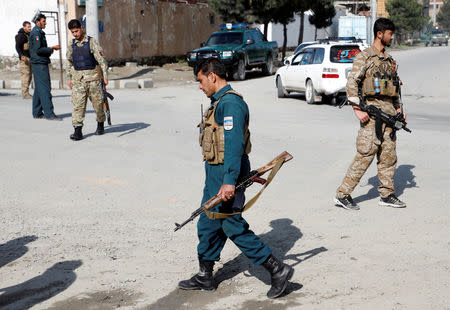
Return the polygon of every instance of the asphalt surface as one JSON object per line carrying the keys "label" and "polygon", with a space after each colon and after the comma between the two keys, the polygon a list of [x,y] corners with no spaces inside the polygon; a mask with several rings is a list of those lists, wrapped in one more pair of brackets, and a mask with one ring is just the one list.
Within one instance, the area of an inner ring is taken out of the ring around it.
{"label": "asphalt surface", "polygon": [[[398,167],[395,177],[397,193],[409,206],[401,210],[378,207],[376,163],[373,163],[352,195],[362,208],[357,213],[337,208],[332,203],[335,191],[354,155],[354,142],[359,124],[348,106],[341,109],[331,105],[308,105],[300,94],[284,99],[277,99],[274,78],[252,75],[250,80],[230,84],[243,94],[250,108],[253,149],[250,157],[254,168],[261,166],[283,151],[289,151],[295,158],[285,165],[255,206],[245,215],[252,228],[270,245],[276,255],[295,268],[295,273],[286,295],[276,301],[265,299],[270,277],[261,267],[252,266],[231,242],[227,244],[215,269],[219,287],[215,293],[181,292],[176,287],[178,281],[191,276],[197,269],[195,224],[190,224],[174,234],[174,223],[185,219],[199,206],[204,178],[196,126],[200,119],[200,103],[205,107],[210,103],[193,82],[145,90],[116,90],[111,105],[113,126],[106,127],[105,136],[95,136],[95,114],[89,102],[84,129],[85,139],[76,143],[68,138],[72,132],[70,91],[53,91],[55,112],[65,118],[62,122],[34,120],[31,115],[31,100],[22,100],[18,91],[0,89],[0,309],[301,309],[450,309],[448,302],[450,267],[450,164],[450,106],[448,100],[450,96],[450,48],[434,47],[395,52],[404,86],[403,95],[411,133],[398,132]],[[248,196],[258,188],[255,184]]]}

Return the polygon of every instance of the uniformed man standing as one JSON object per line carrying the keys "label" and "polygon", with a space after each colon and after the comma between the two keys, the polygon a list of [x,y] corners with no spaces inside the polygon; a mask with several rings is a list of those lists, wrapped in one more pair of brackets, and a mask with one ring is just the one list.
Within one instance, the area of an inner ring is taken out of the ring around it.
{"label": "uniformed man standing", "polygon": [[[353,106],[354,112],[361,124],[356,141],[357,153],[344,178],[337,190],[337,194],[334,200],[337,206],[350,210],[360,210],[350,195],[376,156],[378,161],[377,165],[380,184],[378,188],[381,198],[378,205],[398,208],[402,208],[407,206],[395,196],[394,181],[394,174],[397,162],[396,147],[396,135],[393,129],[371,117],[357,106]],[[360,104],[359,92],[366,100],[366,104],[374,106],[391,115],[403,113],[399,96],[399,88],[395,84],[393,80],[397,73],[396,63],[390,55],[386,52],[385,48],[390,46],[395,28],[393,22],[385,18],[379,18],[374,25],[374,42],[372,46],[358,54],[354,61],[352,70],[348,77],[347,88],[347,97],[350,102]],[[375,130],[378,125],[380,130]]]}
{"label": "uniformed man standing", "polygon": [[35,88],[33,96],[33,104],[32,113],[34,118],[44,118],[48,120],[63,120],[54,114],[54,107],[52,101],[50,76],[49,72],[50,56],[54,51],[60,49],[59,44],[48,48],[44,30],[46,26],[46,16],[42,14],[38,14],[33,21],[36,25],[32,30],[30,34],[29,49],[30,47],[30,57],[35,85]]}
{"label": "uniformed man standing", "polygon": [[[95,39],[84,34],[79,20],[73,19],[67,24],[74,38],[67,48],[67,58],[69,63],[67,77],[68,81],[68,85],[72,90],[72,101],[73,105],[72,122],[75,132],[69,137],[73,140],[81,140],[83,137],[82,132],[82,128],[85,115],[87,101],[88,97],[92,103],[97,116],[97,127],[96,134],[101,136],[104,132],[104,122],[106,119],[104,112],[99,82],[103,78],[104,84],[108,85],[107,74],[107,63],[104,57],[102,49],[99,44]],[[98,64],[101,68],[103,77],[101,77],[97,68]]]}
{"label": "uniformed man standing", "polygon": [[[223,202],[211,210],[215,212],[230,213],[242,207],[245,199],[243,191],[235,192],[235,186],[239,178],[248,174],[250,170],[248,154],[251,147],[249,130],[249,112],[248,107],[241,95],[233,91],[226,81],[226,70],[223,64],[216,59],[210,58],[196,69],[200,88],[211,101],[211,105],[207,112],[205,123],[205,129],[200,137],[201,144],[205,162],[205,171],[206,177],[203,195],[202,204],[217,194],[221,196]],[[190,279],[179,282],[179,289],[190,290],[201,289],[211,291],[216,288],[213,276],[213,264],[220,259],[220,254],[228,238],[256,265],[262,265],[271,273],[271,287],[267,294],[268,298],[276,298],[282,294],[294,272],[293,268],[283,263],[274,256],[267,245],[249,229],[249,225],[240,214],[220,219],[210,219],[204,211],[200,217],[197,225],[199,242],[197,249],[200,271]]]}
{"label": "uniformed man standing", "polygon": [[31,68],[29,46],[29,35],[31,31],[31,23],[28,21],[23,21],[23,26],[18,32],[15,38],[16,44],[16,50],[18,54],[19,58],[19,62],[21,74],[21,83],[22,95],[23,99],[31,99],[32,97],[29,92],[29,88],[31,81]]}

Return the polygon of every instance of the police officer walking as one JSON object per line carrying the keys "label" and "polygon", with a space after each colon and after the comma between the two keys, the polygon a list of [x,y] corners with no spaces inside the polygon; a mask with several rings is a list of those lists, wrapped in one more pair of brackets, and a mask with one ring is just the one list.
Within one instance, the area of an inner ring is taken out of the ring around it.
{"label": "police officer walking", "polygon": [[[203,194],[202,204],[214,196],[219,195],[223,202],[211,210],[215,212],[230,214],[243,206],[245,199],[243,191],[235,191],[235,186],[239,178],[249,174],[250,166],[248,155],[251,148],[249,129],[249,112],[248,107],[241,95],[232,90],[225,80],[226,70],[223,64],[217,59],[211,58],[196,68],[196,75],[199,81],[199,87],[211,101],[211,105],[207,112],[205,122],[205,128],[200,137],[205,164],[206,179]],[[271,249],[257,236],[249,229],[249,225],[240,214],[223,218],[211,219],[203,212],[200,216],[197,226],[199,242],[197,249],[200,271],[190,279],[179,282],[179,288],[185,290],[195,290],[199,289],[211,291],[216,289],[213,274],[214,263],[220,259],[220,254],[228,238],[255,264],[264,266],[271,273],[271,287],[267,294],[268,298],[276,298],[282,294],[294,272],[293,268],[285,264],[272,255]]]}
{"label": "police officer walking", "polygon": [[[342,183],[337,190],[337,194],[334,200],[337,206],[350,210],[359,210],[359,206],[355,203],[350,195],[376,156],[378,161],[377,165],[380,184],[378,188],[381,198],[378,205],[399,208],[403,208],[407,205],[396,197],[394,186],[394,175],[397,163],[396,144],[396,134],[394,129],[387,126],[379,119],[371,117],[357,106],[353,106],[354,112],[361,124],[356,141],[356,147],[357,153],[346,174]],[[365,103],[360,101],[359,93],[365,98],[366,104],[375,106],[384,112],[394,116],[398,113],[403,113],[399,93],[399,80],[395,84],[394,78],[397,74],[396,61],[386,52],[385,48],[390,46],[395,28],[393,22],[385,18],[379,18],[374,25],[374,42],[372,46],[358,54],[354,61],[352,70],[348,77],[347,88],[347,96],[349,101],[355,104]],[[406,121],[406,114],[402,115]]]}
{"label": "police officer walking", "polygon": [[21,83],[22,95],[23,99],[31,99],[32,97],[29,92],[29,88],[31,81],[31,75],[32,73],[31,68],[29,46],[29,35],[31,31],[31,23],[28,21],[24,21],[22,25],[24,26],[20,29],[15,37],[16,45],[16,50],[18,54],[19,58],[19,62],[21,74]]}
{"label": "police officer walking", "polygon": [[104,84],[108,85],[107,74],[107,63],[104,57],[102,49],[97,41],[93,38],[84,34],[79,20],[74,19],[68,22],[68,27],[74,37],[67,50],[67,59],[69,63],[67,73],[68,85],[72,91],[72,101],[73,105],[72,122],[74,129],[74,134],[70,135],[70,139],[77,141],[83,139],[82,128],[85,115],[87,100],[89,98],[93,105],[97,118],[97,127],[96,134],[101,136],[104,132],[104,123],[106,119],[100,90],[100,81],[102,77],[97,69],[97,65],[101,68]]}
{"label": "police officer walking", "polygon": [[38,14],[33,21],[36,25],[31,31],[29,44],[32,68],[35,84],[35,88],[33,96],[33,104],[32,113],[34,118],[44,118],[48,120],[63,120],[54,114],[54,107],[52,101],[50,76],[49,72],[50,56],[54,51],[60,49],[59,44],[48,48],[44,30],[46,26],[46,16],[42,14]]}

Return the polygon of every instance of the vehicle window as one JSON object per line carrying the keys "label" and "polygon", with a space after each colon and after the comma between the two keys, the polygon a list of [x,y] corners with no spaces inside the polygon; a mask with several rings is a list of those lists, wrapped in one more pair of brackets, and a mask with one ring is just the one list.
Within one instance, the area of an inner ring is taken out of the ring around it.
{"label": "vehicle window", "polygon": [[299,65],[302,60],[302,59],[305,54],[305,53],[302,52],[298,54],[293,58],[292,63],[292,65]]}
{"label": "vehicle window", "polygon": [[330,61],[334,63],[353,63],[354,58],[361,52],[360,47],[357,45],[344,45],[340,46],[332,46],[330,50]]}
{"label": "vehicle window", "polygon": [[212,34],[206,43],[206,46],[216,45],[237,44],[242,44],[243,40],[243,33],[241,32],[223,32],[225,33],[220,33]]}
{"label": "vehicle window", "polygon": [[252,32],[253,34],[253,38],[255,41],[255,43],[259,43],[263,41],[263,37],[260,31],[257,30]]}
{"label": "vehicle window", "polygon": [[313,64],[322,64],[324,59],[324,55],[325,51],[324,48],[316,48],[315,51],[314,57]]}
{"label": "vehicle window", "polygon": [[308,46],[313,44],[315,43],[303,43],[299,45],[295,50],[293,54],[297,54],[299,51]]}
{"label": "vehicle window", "polygon": [[307,49],[304,51],[304,55],[301,60],[300,65],[305,65],[312,64],[314,59],[314,49],[310,48],[312,49]]}
{"label": "vehicle window", "polygon": [[436,30],[432,31],[432,34],[442,34],[445,32],[442,30]]}

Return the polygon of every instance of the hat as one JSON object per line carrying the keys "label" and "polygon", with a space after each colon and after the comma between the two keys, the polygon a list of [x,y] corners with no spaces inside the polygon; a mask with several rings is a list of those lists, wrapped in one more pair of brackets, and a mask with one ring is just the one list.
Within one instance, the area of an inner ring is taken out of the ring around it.
{"label": "hat", "polygon": [[36,23],[36,21],[42,19],[40,18],[45,18],[47,17],[43,14],[41,12],[39,9],[37,9],[31,20],[32,20],[33,23]]}

